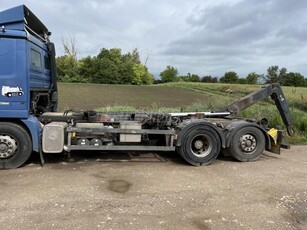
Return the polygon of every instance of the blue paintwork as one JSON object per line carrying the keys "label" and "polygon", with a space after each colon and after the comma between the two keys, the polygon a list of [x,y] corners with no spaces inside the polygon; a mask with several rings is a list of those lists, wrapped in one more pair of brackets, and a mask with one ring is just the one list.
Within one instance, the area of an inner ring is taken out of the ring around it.
{"label": "blue paintwork", "polygon": [[36,32],[37,34],[41,34],[43,31],[47,32],[48,30],[44,24],[24,5],[21,5],[16,7],[0,12],[0,25],[6,26],[5,27],[9,30],[15,30],[24,31],[26,25]]}
{"label": "blue paintwork", "polygon": [[39,40],[32,36],[31,35],[31,40],[28,44],[27,55],[29,58],[30,54],[30,50],[32,49],[40,53],[40,54],[42,58],[41,68],[33,67],[30,62],[30,59],[29,61],[29,65],[30,85],[30,89],[35,90],[35,89],[39,89],[39,90],[43,89],[47,90],[50,89],[51,83],[51,81],[50,70],[44,68],[45,65],[44,60],[45,62],[44,57],[48,57],[48,53],[47,46],[43,43],[39,41]]}
{"label": "blue paintwork", "polygon": [[30,132],[32,139],[33,152],[34,151],[39,152],[41,147],[41,142],[42,128],[40,124],[40,123],[37,118],[31,115],[26,119],[22,119],[21,121],[26,125]]}
{"label": "blue paintwork", "polygon": [[0,12],[0,25],[5,25],[8,30],[20,30],[20,31],[24,30],[24,6],[22,5]]}
{"label": "blue paintwork", "polygon": [[[34,151],[39,151],[40,147],[41,127],[38,119],[30,114],[30,106],[31,100],[30,96],[32,91],[48,92],[51,86],[51,81],[50,70],[45,68],[48,54],[48,50],[45,41],[36,37],[32,31],[27,31],[26,26],[38,34],[48,31],[46,27],[36,18],[36,16],[23,5],[1,12],[0,13],[0,119],[4,120],[8,118],[21,121],[26,125],[30,132],[32,137]],[[40,66],[34,66],[31,62],[31,52],[34,52],[41,57]],[[22,89],[22,93],[15,92],[12,96],[6,92],[14,88],[18,90],[18,87]]]}
{"label": "blue paintwork", "polygon": [[[25,52],[27,48],[27,43],[25,39],[13,39],[2,36],[0,31],[0,91],[2,92],[3,87],[7,86],[14,87],[18,86],[22,88],[24,93],[22,96],[14,96],[10,98],[6,96],[4,96],[1,92],[0,97],[0,117],[9,118],[27,118],[29,115],[29,87],[28,66],[27,59],[25,55]],[[24,34],[20,33],[21,37]]]}

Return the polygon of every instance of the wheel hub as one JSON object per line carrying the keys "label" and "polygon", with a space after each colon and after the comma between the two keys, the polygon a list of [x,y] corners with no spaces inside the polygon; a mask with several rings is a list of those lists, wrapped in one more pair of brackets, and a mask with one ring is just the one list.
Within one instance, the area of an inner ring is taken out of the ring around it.
{"label": "wheel hub", "polygon": [[242,136],[241,137],[239,141],[239,145],[241,149],[245,152],[250,153],[254,151],[256,149],[257,145],[257,141],[254,136],[253,136],[249,134],[246,134]]}
{"label": "wheel hub", "polygon": [[191,151],[194,156],[199,157],[205,157],[209,155],[212,149],[212,141],[209,136],[202,134],[201,135],[197,135],[192,141],[191,146]]}
{"label": "wheel hub", "polygon": [[16,141],[12,137],[4,135],[1,135],[0,138],[0,159],[8,158],[12,156],[16,153],[17,148],[17,144]]}
{"label": "wheel hub", "polygon": [[202,149],[204,145],[204,142],[200,140],[196,140],[194,143],[194,147],[197,149]]}

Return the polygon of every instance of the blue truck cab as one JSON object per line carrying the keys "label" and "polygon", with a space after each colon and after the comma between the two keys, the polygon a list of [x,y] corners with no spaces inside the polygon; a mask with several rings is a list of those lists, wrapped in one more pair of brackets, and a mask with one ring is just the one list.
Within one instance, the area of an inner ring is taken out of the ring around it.
{"label": "blue truck cab", "polygon": [[55,59],[55,49],[53,44],[48,40],[51,34],[42,22],[25,6],[22,5],[0,12],[0,168],[14,168],[19,166],[25,162],[33,151],[39,152],[41,147],[41,125],[37,118],[41,114],[48,111],[52,112],[57,110],[57,89]]}

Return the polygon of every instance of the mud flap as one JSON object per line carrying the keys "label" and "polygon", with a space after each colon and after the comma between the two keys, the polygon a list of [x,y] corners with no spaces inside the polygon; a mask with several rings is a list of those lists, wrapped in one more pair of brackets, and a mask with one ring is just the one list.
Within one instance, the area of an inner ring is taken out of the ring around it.
{"label": "mud flap", "polygon": [[41,166],[43,167],[45,162],[43,152],[41,147],[40,149],[40,153],[39,151],[40,156]]}
{"label": "mud flap", "polygon": [[280,145],[278,144],[274,144],[276,143],[272,142],[270,150],[269,148],[268,151],[273,153],[281,155],[280,154]]}

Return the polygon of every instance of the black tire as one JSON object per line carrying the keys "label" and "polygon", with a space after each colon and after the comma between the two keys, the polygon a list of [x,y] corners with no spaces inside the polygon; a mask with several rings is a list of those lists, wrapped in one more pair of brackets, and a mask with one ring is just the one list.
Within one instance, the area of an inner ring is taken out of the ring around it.
{"label": "black tire", "polygon": [[7,97],[11,98],[12,97],[12,93],[7,93]]}
{"label": "black tire", "polygon": [[182,136],[182,141],[181,146],[177,147],[177,151],[183,158],[185,160],[190,164],[196,166],[208,165],[214,161],[220,152],[221,144],[220,138],[216,131],[212,128],[208,126],[203,125],[187,130],[183,130],[184,133],[178,134]]}
{"label": "black tire", "polygon": [[245,127],[238,130],[231,141],[229,146],[228,151],[232,157],[233,157],[239,161],[243,162],[254,161],[258,159],[265,149],[265,137],[261,130],[255,127]]}
{"label": "black tire", "polygon": [[27,131],[22,127],[17,124],[13,123],[0,123],[0,169],[8,169],[15,168],[19,167],[27,161],[30,156],[32,152],[32,141]]}

